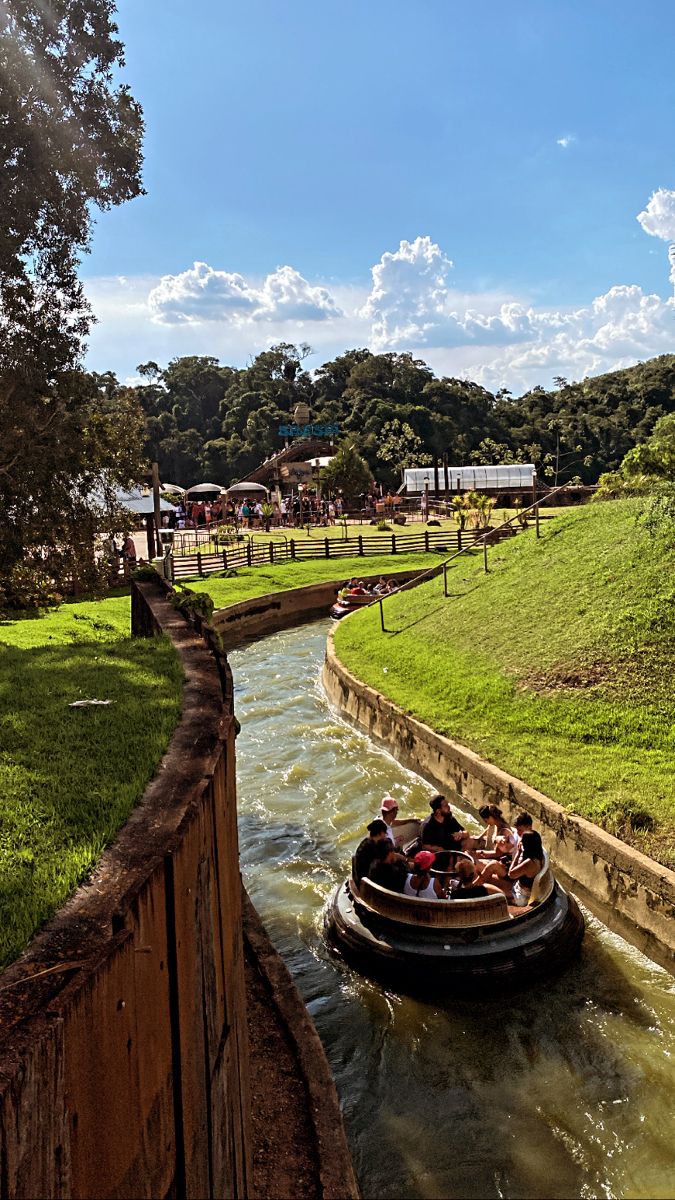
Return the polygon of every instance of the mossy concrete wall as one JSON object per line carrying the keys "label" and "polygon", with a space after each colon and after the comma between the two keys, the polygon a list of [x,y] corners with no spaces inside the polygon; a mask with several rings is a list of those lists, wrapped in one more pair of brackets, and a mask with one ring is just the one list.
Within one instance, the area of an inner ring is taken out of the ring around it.
{"label": "mossy concrete wall", "polygon": [[476,814],[483,804],[496,803],[511,818],[524,809],[532,814],[559,875],[600,919],[657,962],[675,973],[675,874],[584,819],[570,813],[549,798],[405,713],[401,708],[351,674],[339,660],[330,636],[322,678],[329,698],[340,713],[368,731],[369,735],[388,748],[401,763],[417,772],[447,794],[453,803]]}
{"label": "mossy concrete wall", "polygon": [[[216,611],[213,616],[213,625],[222,636],[224,649],[228,650],[241,643],[319,616],[327,616],[342,584],[337,580],[264,595],[242,601]],[[400,584],[415,579],[421,571],[387,571],[386,577]],[[379,573],[373,576],[361,575],[365,582],[378,582]],[[434,573],[440,572],[440,568],[433,568]]]}
{"label": "mossy concrete wall", "polygon": [[[134,614],[146,633],[161,628],[170,633],[186,676],[182,717],[155,779],[88,884],[81,887],[17,962],[3,973],[0,985],[0,1197],[245,1197],[249,1181],[247,1048],[234,763],[234,722],[229,671],[219,674],[204,643],[151,585],[141,585],[134,595]],[[223,697],[221,678],[231,693]]]}

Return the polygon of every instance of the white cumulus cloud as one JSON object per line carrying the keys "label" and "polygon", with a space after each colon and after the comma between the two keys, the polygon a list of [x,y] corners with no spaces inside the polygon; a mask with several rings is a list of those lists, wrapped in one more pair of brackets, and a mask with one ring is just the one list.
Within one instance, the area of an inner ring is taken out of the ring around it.
{"label": "white cumulus cloud", "polygon": [[162,324],[197,323],[222,319],[228,315],[237,316],[252,312],[258,304],[258,297],[240,274],[216,270],[204,262],[195,262],[192,268],[175,275],[165,275],[147,296],[152,319]]}
{"label": "white cumulus cloud", "polygon": [[566,134],[557,139],[556,140],[556,144],[562,148],[567,149],[575,140],[574,135]]}
{"label": "white cumulus cloud", "polygon": [[644,231],[648,234],[666,241],[675,241],[675,191],[662,188],[658,188],[652,195],[645,209],[637,215],[637,219]]}
{"label": "white cumulus cloud", "polygon": [[377,349],[401,349],[411,346],[460,345],[468,341],[491,343],[518,340],[529,335],[531,319],[526,309],[518,303],[503,303],[495,313],[482,313],[473,309],[462,309],[462,298],[448,286],[448,276],[454,264],[429,236],[420,236],[412,242],[402,240],[397,251],[384,253],[379,262],[371,268],[372,290],[360,314],[371,322],[371,345]]}
{"label": "white cumulus cloud", "polygon": [[[659,187],[652,195],[646,207],[636,218],[646,233],[659,239],[675,243],[675,191]],[[675,288],[675,245],[670,244],[668,254],[670,266],[670,281]]]}
{"label": "white cumulus cloud", "polygon": [[193,267],[175,275],[164,275],[147,297],[152,320],[163,325],[198,324],[217,321],[229,321],[236,325],[249,321],[322,320],[340,315],[340,311],[326,288],[312,285],[294,268],[284,265],[269,275],[258,285],[239,274],[216,269],[203,262],[194,262]]}
{"label": "white cumulus cloud", "polygon": [[309,284],[298,271],[289,266],[282,266],[266,277],[258,293],[259,304],[254,314],[255,319],[313,321],[327,319],[342,316],[341,311],[326,288]]}
{"label": "white cumulus cloud", "polygon": [[[89,357],[95,370],[116,369],[123,377],[148,357],[160,362],[181,354],[214,354],[238,366],[266,346],[281,340],[310,340],[319,364],[353,346],[367,346],[374,351],[409,351],[420,353],[437,372],[476,379],[492,389],[507,386],[518,392],[539,383],[548,386],[555,374],[578,379],[672,351],[675,340],[675,298],[646,293],[637,284],[616,285],[577,308],[533,305],[526,297],[500,292],[463,293],[452,285],[453,264],[447,253],[428,236],[419,236],[385,252],[371,268],[371,288],[336,283],[330,290],[306,279],[292,265],[281,266],[261,279],[216,269],[203,262],[163,278],[110,278],[89,281],[87,289],[99,322],[92,331]],[[675,193],[659,189],[637,219],[651,236],[675,239]],[[675,244],[669,248],[671,279],[675,284]]]}

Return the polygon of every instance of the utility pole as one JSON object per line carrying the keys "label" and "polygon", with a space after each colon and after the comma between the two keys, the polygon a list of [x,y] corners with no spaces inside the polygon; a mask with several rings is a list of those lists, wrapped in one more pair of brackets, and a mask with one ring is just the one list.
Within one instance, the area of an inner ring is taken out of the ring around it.
{"label": "utility pole", "polygon": [[161,524],[159,486],[160,488],[159,471],[158,462],[152,462],[152,482],[154,517],[154,525],[156,553],[153,557],[158,557],[161,553],[161,538],[160,534]]}

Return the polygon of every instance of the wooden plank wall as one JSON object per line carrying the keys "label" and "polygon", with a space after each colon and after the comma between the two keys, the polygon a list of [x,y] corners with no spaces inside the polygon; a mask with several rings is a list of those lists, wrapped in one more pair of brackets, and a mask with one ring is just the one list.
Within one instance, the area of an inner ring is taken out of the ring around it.
{"label": "wooden plank wall", "polygon": [[91,883],[84,886],[0,979],[0,1197],[4,1200],[39,1197],[242,1197],[250,1192],[246,1024],[234,765],[234,727],[229,676],[223,697],[218,670],[203,644],[150,585],[133,586],[137,631],[148,634],[161,627],[172,635],[186,673],[183,716],[159,772],[113,847],[106,853]]}

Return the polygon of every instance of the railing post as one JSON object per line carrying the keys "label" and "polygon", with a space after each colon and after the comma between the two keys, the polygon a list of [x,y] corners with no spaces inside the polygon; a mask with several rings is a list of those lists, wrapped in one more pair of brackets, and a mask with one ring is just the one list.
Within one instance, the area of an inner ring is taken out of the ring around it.
{"label": "railing post", "polygon": [[447,587],[447,563],[444,563],[443,566],[444,588],[444,595],[447,599],[448,594]]}
{"label": "railing post", "polygon": [[429,533],[428,529],[425,529],[424,534],[425,552],[429,552],[430,545],[429,538]]}
{"label": "railing post", "polygon": [[325,546],[325,557],[330,559],[330,543],[327,535],[324,540]]}
{"label": "railing post", "polygon": [[363,544],[363,538],[360,533],[358,536],[358,555],[362,557],[364,553]]}
{"label": "railing post", "polygon": [[222,554],[223,562],[223,566],[224,570],[228,570],[227,559],[227,554],[226,550],[223,550]]}
{"label": "railing post", "polygon": [[197,553],[197,566],[198,574],[201,578],[202,574],[202,556],[200,550]]}
{"label": "railing post", "polygon": [[295,561],[296,557],[296,553],[295,540],[291,537],[290,541],[291,561]]}
{"label": "railing post", "polygon": [[246,545],[247,566],[252,566],[252,544],[250,540],[249,540]]}
{"label": "railing post", "polygon": [[539,508],[538,502],[535,506],[535,517],[536,537],[540,538]]}
{"label": "railing post", "polygon": [[396,535],[392,533],[392,555],[395,555],[397,551],[396,550]]}
{"label": "railing post", "polygon": [[269,555],[270,563],[274,564],[274,545],[273,541],[269,541]]}
{"label": "railing post", "polygon": [[382,598],[379,601],[380,618],[381,628],[381,632],[386,632],[384,621],[383,604]]}
{"label": "railing post", "polygon": [[483,540],[484,566],[485,573],[488,573],[488,565],[487,542],[487,535],[484,535]]}
{"label": "railing post", "polygon": [[458,552],[462,552],[462,531],[459,527],[457,531]]}

